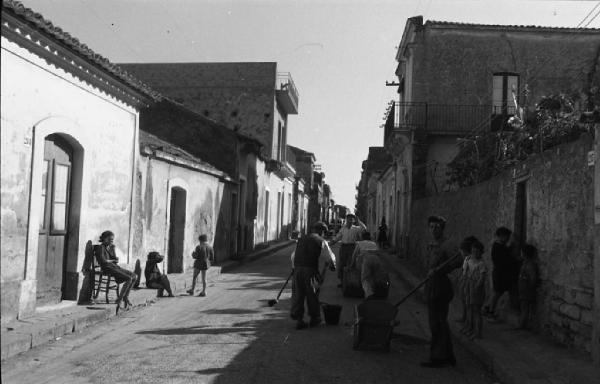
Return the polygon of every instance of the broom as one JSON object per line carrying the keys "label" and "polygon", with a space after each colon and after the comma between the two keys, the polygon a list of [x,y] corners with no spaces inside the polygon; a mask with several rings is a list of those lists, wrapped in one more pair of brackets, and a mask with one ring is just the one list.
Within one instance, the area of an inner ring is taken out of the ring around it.
{"label": "broom", "polygon": [[281,289],[278,294],[276,298],[277,299],[272,299],[268,301],[269,308],[270,307],[271,307],[278,303],[280,297],[283,291],[287,285],[294,272],[293,268],[289,275]]}

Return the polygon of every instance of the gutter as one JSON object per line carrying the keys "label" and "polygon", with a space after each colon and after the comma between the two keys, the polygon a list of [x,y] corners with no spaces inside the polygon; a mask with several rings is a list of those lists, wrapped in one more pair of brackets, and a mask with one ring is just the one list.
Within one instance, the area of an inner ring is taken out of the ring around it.
{"label": "gutter", "polygon": [[148,146],[144,146],[140,151],[140,154],[144,156],[164,161],[168,163],[176,165],[216,177],[222,181],[234,184],[240,184],[228,176],[223,172],[206,166],[198,162],[187,160],[181,158],[162,151],[152,149]]}

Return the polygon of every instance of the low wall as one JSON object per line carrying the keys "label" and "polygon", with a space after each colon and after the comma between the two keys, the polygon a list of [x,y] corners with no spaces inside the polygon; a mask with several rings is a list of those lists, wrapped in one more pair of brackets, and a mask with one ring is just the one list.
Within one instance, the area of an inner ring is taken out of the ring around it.
{"label": "low wall", "polygon": [[[409,247],[411,257],[421,266],[426,265],[426,246],[430,239],[426,223],[428,215],[437,214],[444,216],[448,220],[446,234],[457,243],[466,236],[473,235],[480,239],[486,246],[485,260],[491,270],[490,250],[495,229],[500,226],[514,228],[516,221],[517,182],[526,182],[526,241],[538,247],[541,283],[539,287],[535,321],[535,328],[539,331],[551,335],[560,342],[589,352],[593,321],[592,307],[594,288],[593,272],[594,244],[593,167],[588,166],[587,154],[592,148],[593,140],[586,136],[575,142],[561,145],[534,156],[518,166],[480,184],[456,191],[414,201],[412,205]],[[491,283],[488,288],[488,297],[491,290]]]}

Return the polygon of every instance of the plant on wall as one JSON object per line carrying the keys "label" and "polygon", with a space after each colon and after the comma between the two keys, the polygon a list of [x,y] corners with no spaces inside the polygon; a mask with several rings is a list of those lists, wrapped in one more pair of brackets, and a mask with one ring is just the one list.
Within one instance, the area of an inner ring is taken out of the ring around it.
{"label": "plant on wall", "polygon": [[584,110],[597,110],[599,105],[600,93],[596,87],[589,92],[585,98],[560,94],[543,97],[533,110],[521,110],[520,116],[511,116],[508,121],[509,129],[496,132],[489,132],[473,137],[459,140],[461,149],[453,161],[448,164],[448,183],[450,187],[459,188],[476,184],[492,177],[509,167],[528,158],[532,154],[541,152],[556,145],[577,140],[584,131],[592,133],[591,124],[581,123],[581,116]]}

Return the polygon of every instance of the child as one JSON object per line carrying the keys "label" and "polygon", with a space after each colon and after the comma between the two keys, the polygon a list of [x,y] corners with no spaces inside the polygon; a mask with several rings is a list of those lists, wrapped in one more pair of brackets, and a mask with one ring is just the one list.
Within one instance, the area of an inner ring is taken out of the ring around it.
{"label": "child", "polygon": [[[468,261],[471,256],[471,248],[474,240],[478,240],[473,236],[469,236],[462,241],[460,245],[460,251],[462,255],[463,259],[462,271],[459,280],[459,295],[462,307],[462,316],[457,320],[460,322],[467,322],[467,312],[466,297],[468,293],[467,286],[466,287],[468,268]],[[467,328],[466,324],[463,330]]]}
{"label": "child", "polygon": [[487,269],[482,257],[484,252],[484,246],[480,241],[476,240],[472,243],[471,256],[468,262],[468,281],[467,316],[470,328],[466,332],[472,339],[476,338],[478,339],[482,338],[482,308],[485,297],[485,285],[487,273]]}
{"label": "child", "polygon": [[490,307],[486,309],[486,314],[494,318],[497,316],[496,309],[498,301],[505,292],[510,292],[513,278],[512,277],[514,267],[514,263],[510,248],[507,245],[510,239],[512,232],[507,227],[499,227],[495,233],[495,240],[491,252],[491,257],[493,265],[492,276],[493,288],[494,292],[491,301]]}
{"label": "child", "polygon": [[194,271],[192,283],[192,287],[187,292],[188,294],[193,295],[195,288],[197,276],[201,273],[202,283],[203,288],[199,296],[203,297],[206,296],[206,271],[210,266],[210,262],[214,260],[214,252],[212,247],[207,242],[207,234],[203,234],[198,237],[200,244],[195,249],[191,256],[195,259],[194,266]]}
{"label": "child", "polygon": [[536,291],[538,279],[537,249],[533,246],[529,244],[525,244],[522,248],[522,255],[524,260],[519,273],[518,289],[521,313],[520,314],[518,329],[527,329],[529,317],[536,298]]}

